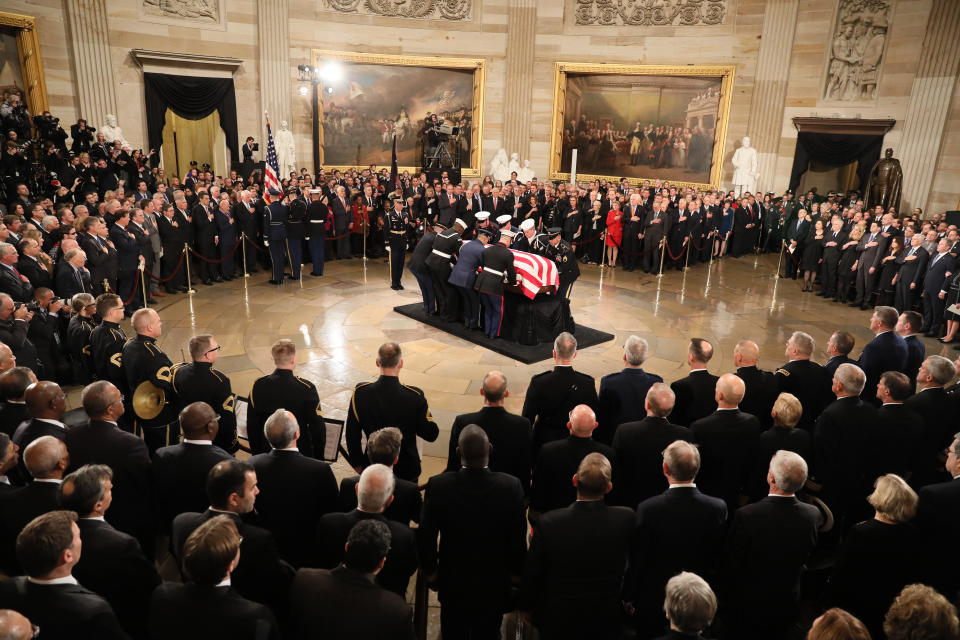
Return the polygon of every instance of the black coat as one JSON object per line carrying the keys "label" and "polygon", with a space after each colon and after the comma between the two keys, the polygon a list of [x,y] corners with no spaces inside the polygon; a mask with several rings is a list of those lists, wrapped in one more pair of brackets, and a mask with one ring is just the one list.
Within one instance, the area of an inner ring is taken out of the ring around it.
{"label": "black coat", "polygon": [[770,460],[777,451],[781,450],[790,451],[798,454],[807,462],[809,467],[813,467],[813,439],[810,432],[800,429],[778,426],[774,426],[760,434],[756,471],[754,475],[755,485],[763,484],[766,488],[766,476]]}
{"label": "black coat", "polygon": [[779,393],[778,383],[773,373],[762,370],[755,366],[738,367],[735,374],[743,380],[745,387],[745,394],[739,405],[741,410],[757,417],[764,430],[772,425],[771,409]]}
{"label": "black coat", "polygon": [[153,455],[153,468],[156,485],[158,508],[158,516],[162,525],[167,526],[179,514],[190,512],[204,512],[209,505],[206,489],[206,481],[210,469],[221,461],[233,459],[228,453],[213,445],[182,443],[158,449]]}
{"label": "black coat", "polygon": [[716,384],[719,377],[711,374],[706,369],[691,372],[687,377],[675,381],[670,385],[675,395],[674,409],[669,416],[672,422],[679,425],[689,427],[696,421],[711,414],[717,407],[715,399]]}
{"label": "black coat", "polygon": [[635,509],[640,501],[662,493],[667,487],[667,481],[662,471],[662,452],[675,440],[696,441],[691,429],[670,423],[667,418],[648,416],[641,420],[620,425],[614,435],[613,447],[618,462],[614,470],[614,482],[613,503]]}
{"label": "black coat", "polygon": [[914,521],[921,533],[922,541],[922,569],[925,575],[924,583],[931,585],[949,597],[953,597],[960,588],[960,574],[953,550],[957,541],[960,537],[960,481],[956,479],[923,487],[918,493],[917,515]]}
{"label": "black coat", "polygon": [[581,438],[571,434],[567,438],[547,443],[539,451],[534,468],[530,494],[530,509],[541,513],[566,507],[576,500],[576,490],[572,483],[572,479],[584,457],[591,453],[600,453],[606,457],[616,470],[614,449],[591,438]]}
{"label": "black coat", "polygon": [[776,371],[775,375],[779,384],[779,392],[791,393],[800,401],[803,411],[799,421],[797,427],[811,430],[823,409],[832,401],[832,377],[825,368],[811,360],[795,360],[785,364]]}
{"label": "black coat", "polygon": [[509,284],[516,284],[517,278],[513,254],[505,245],[497,243],[482,250],[481,261],[483,269],[477,277],[474,285],[475,289],[481,293],[501,297],[504,293],[504,281]]}
{"label": "black coat", "polygon": [[907,346],[907,356],[903,372],[910,379],[911,385],[911,391],[915,388],[920,366],[924,360],[926,355],[924,342],[916,335],[904,336],[904,341]]}
{"label": "black coat", "polygon": [[[419,486],[415,483],[395,476],[393,499],[384,512],[384,516],[389,520],[395,521],[407,526],[412,522],[420,522],[422,507],[422,498]],[[338,511],[347,512],[356,509],[358,504],[357,489],[360,476],[344,477],[340,483],[338,503]]]}
{"label": "black coat", "polygon": [[266,421],[273,412],[280,408],[291,411],[297,419],[301,434],[298,444],[300,450],[305,456],[321,458],[325,441],[325,430],[322,416],[320,399],[316,388],[312,382],[294,375],[292,370],[277,368],[274,372],[255,381],[249,395],[250,403],[247,412],[247,426],[248,438],[251,450],[254,454],[268,452],[270,448],[264,436],[263,428]]}
{"label": "black coat", "polygon": [[445,606],[463,607],[492,614],[504,613],[508,608],[511,578],[519,579],[526,547],[526,524],[523,492],[518,480],[512,476],[487,469],[462,469],[458,471],[445,473],[432,477],[426,487],[422,522],[417,531],[421,563],[425,575],[436,575],[440,601]]}
{"label": "black coat", "polygon": [[217,433],[213,441],[215,445],[232,454],[238,449],[236,428],[235,395],[232,391],[231,382],[227,376],[213,367],[210,362],[191,362],[175,365],[172,369],[172,385],[176,394],[178,412],[193,402],[201,401],[206,402],[216,413],[219,419]]}
{"label": "black coat", "polygon": [[877,387],[882,373],[889,371],[897,371],[908,375],[906,366],[908,357],[908,348],[903,338],[891,330],[876,335],[863,349],[859,359],[858,364],[866,376],[866,383],[860,397],[869,402],[878,403],[876,397]]}
{"label": "black coat", "polygon": [[494,407],[484,406],[479,412],[458,415],[451,428],[446,471],[458,471],[462,466],[457,450],[459,437],[463,429],[469,425],[476,425],[485,431],[492,447],[489,459],[489,469],[509,474],[519,479],[525,493],[529,492],[530,476],[533,463],[532,456],[532,432],[529,420],[525,417],[509,413],[504,407]]}
{"label": "black coat", "polygon": [[[17,268],[20,273],[28,278],[31,284],[35,290],[42,287],[49,288],[53,287],[53,274],[42,267],[36,259],[25,255],[21,255],[17,264]],[[61,295],[60,297],[66,297]]]}
{"label": "black coat", "polygon": [[691,428],[700,450],[701,464],[697,484],[705,494],[724,499],[731,513],[740,505],[740,495],[752,495],[760,441],[760,424],[756,417],[739,410],[718,410],[714,413],[693,423]]}
{"label": "black coat", "polygon": [[85,268],[78,270],[65,261],[61,261],[54,269],[55,272],[53,288],[58,297],[69,299],[79,293],[93,293],[92,284],[89,270]]}
{"label": "black coat", "polygon": [[23,422],[30,419],[29,412],[24,402],[13,402],[5,401],[0,404],[0,431],[1,431],[12,437],[19,425]]}
{"label": "black coat", "polygon": [[125,396],[132,397],[129,391],[125,373],[122,363],[122,353],[123,347],[126,342],[126,336],[122,328],[116,323],[104,321],[93,329],[90,336],[91,354],[97,379],[111,381]]}
{"label": "black coat", "polygon": [[585,404],[591,407],[594,411],[598,410],[598,398],[593,377],[575,370],[570,366],[556,366],[553,370],[543,372],[532,377],[526,394],[522,411],[522,415],[530,421],[533,429],[533,456],[535,457],[541,446],[548,442],[565,438],[568,433],[566,426],[569,412],[578,405]]}
{"label": "black coat", "polygon": [[0,497],[0,563],[7,575],[19,575],[20,569],[15,553],[15,542],[18,535],[27,524],[36,517],[59,507],[59,483],[39,481],[34,480],[24,487],[5,492]]}
{"label": "black coat", "polygon": [[923,436],[920,444],[923,460],[916,486],[947,479],[943,466],[942,451],[951,444],[956,429],[953,421],[960,408],[960,402],[946,393],[942,387],[923,388],[904,402],[905,406],[920,416],[923,421]]}
{"label": "black coat", "polygon": [[329,465],[321,461],[304,456],[297,451],[282,451],[274,450],[269,453],[259,454],[249,459],[255,470],[260,491],[256,503],[256,522],[271,532],[277,544],[281,557],[295,567],[305,566],[309,563],[318,520],[325,514],[337,510],[338,491],[336,481]]}
{"label": "black coat", "polygon": [[883,404],[877,411],[878,423],[871,439],[875,457],[882,466],[879,471],[883,473],[895,473],[909,480],[920,470],[925,467],[924,452],[922,447],[925,428],[921,417],[903,404],[891,404]]}
{"label": "black coat", "polygon": [[618,426],[625,423],[638,421],[646,417],[645,402],[646,394],[652,385],[664,380],[658,375],[649,373],[640,368],[626,367],[622,371],[609,374],[601,378],[598,397],[599,409],[598,418],[599,426],[593,434],[596,439],[607,444],[612,443]]}
{"label": "black coat", "polygon": [[112,609],[106,600],[80,585],[40,585],[29,582],[25,575],[0,582],[0,608],[16,610],[29,619],[31,623],[41,627],[41,640],[128,640],[129,636],[122,629]]}
{"label": "black coat", "polygon": [[[0,292],[7,293],[16,302],[25,303],[31,301],[34,287],[29,282],[25,282],[14,274],[10,267],[0,267]],[[20,274],[24,276],[27,274]]]}
{"label": "black coat", "polygon": [[[852,508],[853,513],[867,516],[865,498],[872,489],[872,484],[879,471],[878,461],[864,454],[872,444],[878,419],[876,408],[857,397],[845,397],[838,399],[827,407],[818,419],[814,433],[814,476],[824,487],[824,498],[839,517]],[[851,524],[859,519],[854,517]]]}
{"label": "black coat", "polygon": [[211,640],[215,638],[228,638],[232,640],[281,640],[278,626],[272,612],[263,605],[244,599],[231,587],[202,587],[193,583],[181,584],[166,582],[155,590],[150,601],[148,625],[151,640]]}
{"label": "black coat", "polygon": [[28,323],[24,320],[15,319],[11,317],[4,321],[0,319],[0,341],[10,347],[18,366],[24,366],[29,368],[38,376],[41,372],[40,363],[36,347],[28,337]]}
{"label": "black coat", "polygon": [[859,366],[857,361],[845,356],[839,355],[837,356],[833,356],[823,365],[831,377],[831,379],[841,364],[851,364]]}

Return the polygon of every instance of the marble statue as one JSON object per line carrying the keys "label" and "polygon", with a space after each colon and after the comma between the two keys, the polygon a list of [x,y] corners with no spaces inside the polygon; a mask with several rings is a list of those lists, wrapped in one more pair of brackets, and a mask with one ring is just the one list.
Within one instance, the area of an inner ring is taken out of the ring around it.
{"label": "marble statue", "polygon": [[750,138],[746,136],[741,139],[741,146],[735,152],[732,159],[732,163],[734,168],[733,181],[734,188],[738,196],[745,192],[755,193],[758,174],[758,155],[756,149],[751,147]]}
{"label": "marble statue", "polygon": [[109,144],[111,144],[118,139],[123,144],[127,144],[127,140],[123,136],[122,130],[118,125],[117,117],[113,114],[106,114],[105,118],[106,124],[101,126],[100,131],[104,136],[105,141]]}
{"label": "marble statue", "polygon": [[903,175],[899,160],[893,157],[893,149],[887,148],[882,159],[875,164],[870,173],[866,190],[867,196],[866,206],[870,208],[881,204],[885,210],[891,207],[898,210],[901,194]]}
{"label": "marble statue", "polygon": [[513,173],[515,172],[519,174],[521,167],[519,161],[519,154],[515,152],[510,154],[510,159],[508,165],[508,179],[511,178]]}
{"label": "marble statue", "polygon": [[281,121],[280,128],[274,133],[274,140],[276,148],[278,165],[281,179],[288,178],[291,172],[296,172],[296,151],[293,133],[288,129],[288,124],[285,120]]}
{"label": "marble statue", "polygon": [[892,0],[840,0],[833,36],[830,47],[830,60],[824,92],[824,99],[834,101],[868,101],[876,98],[880,66],[883,58],[892,4]]}
{"label": "marble statue", "polygon": [[505,182],[510,179],[510,171],[508,167],[508,163],[507,154],[504,148],[500,148],[490,162],[489,169],[489,175],[495,180]]}
{"label": "marble statue", "polygon": [[535,178],[534,172],[530,166],[530,160],[526,159],[523,163],[523,167],[518,171],[518,181],[522,183],[527,183]]}

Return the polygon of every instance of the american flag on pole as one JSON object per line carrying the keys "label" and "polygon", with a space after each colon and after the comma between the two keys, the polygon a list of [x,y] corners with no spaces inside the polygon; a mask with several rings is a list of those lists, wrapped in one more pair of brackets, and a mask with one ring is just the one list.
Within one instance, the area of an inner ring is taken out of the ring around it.
{"label": "american flag on pole", "polygon": [[530,299],[534,299],[543,286],[559,286],[559,274],[554,261],[539,255],[511,249],[514,256],[514,266],[520,281],[520,288],[523,294]]}
{"label": "american flag on pole", "polygon": [[280,182],[278,177],[279,173],[279,168],[277,155],[271,128],[268,121],[267,126],[268,137],[264,176],[264,200],[268,203],[272,200],[268,191],[272,189],[281,190]]}

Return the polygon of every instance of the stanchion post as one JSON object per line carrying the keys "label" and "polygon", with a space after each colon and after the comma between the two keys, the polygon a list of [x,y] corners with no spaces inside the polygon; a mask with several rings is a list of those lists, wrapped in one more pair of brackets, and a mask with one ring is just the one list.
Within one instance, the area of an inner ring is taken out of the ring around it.
{"label": "stanchion post", "polygon": [[687,271],[689,267],[689,258],[693,244],[692,241],[692,236],[688,235],[686,247],[686,253],[685,260],[684,271]]}
{"label": "stanchion post", "polygon": [[249,278],[249,274],[247,270],[246,239],[245,232],[241,232],[241,239],[240,239],[242,251],[243,271],[243,278]]}
{"label": "stanchion post", "polygon": [[786,243],[782,240],[781,246],[781,250],[779,254],[777,270],[774,276],[774,280],[780,276],[783,257],[785,251]]}
{"label": "stanchion post", "polygon": [[659,269],[658,277],[662,277],[663,273],[663,269],[666,250],[666,238],[663,238],[660,243],[661,257]]}
{"label": "stanchion post", "polygon": [[183,249],[184,253],[187,275],[187,293],[190,294],[196,293],[196,291],[192,286],[192,280],[190,264],[189,246],[186,242]]}
{"label": "stanchion post", "polygon": [[369,224],[369,217],[368,222],[366,226],[367,227],[364,231],[362,235],[362,261],[366,262],[368,260],[366,248],[367,236],[369,232],[370,225]]}
{"label": "stanchion post", "polygon": [[[712,264],[714,256],[714,252],[716,240],[718,236],[711,236],[710,255],[709,261],[708,268],[712,267]],[[722,241],[721,244],[722,247]]]}
{"label": "stanchion post", "polygon": [[142,288],[143,302],[144,307],[147,308],[148,306],[147,283],[146,285],[145,269],[143,263],[139,267],[140,276]]}

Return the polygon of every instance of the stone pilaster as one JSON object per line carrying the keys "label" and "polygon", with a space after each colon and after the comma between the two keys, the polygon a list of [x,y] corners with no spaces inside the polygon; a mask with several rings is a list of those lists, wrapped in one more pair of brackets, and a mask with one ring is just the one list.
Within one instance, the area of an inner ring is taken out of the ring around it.
{"label": "stone pilaster", "polygon": [[894,156],[900,159],[904,175],[900,211],[907,212],[915,207],[925,208],[929,197],[944,129],[960,65],[960,3],[955,0],[934,0],[928,20],[918,69],[913,81],[899,149],[895,149]]}
{"label": "stone pilaster", "polygon": [[100,127],[104,122],[105,114],[118,114],[118,99],[109,43],[106,0],[70,0],[65,3],[71,35],[69,39],[75,75],[75,84],[80,117],[86,119],[92,127]]}
{"label": "stone pilaster", "polygon": [[530,131],[531,105],[533,92],[537,9],[536,0],[509,0],[507,15],[506,73],[505,78],[503,126],[504,131],[502,145],[509,153],[517,152],[522,160],[528,157],[530,148]]}
{"label": "stone pilaster", "polygon": [[269,113],[274,131],[278,128],[282,120],[292,121],[290,110],[290,93],[294,85],[291,78],[289,55],[289,0],[258,0],[256,4],[258,20],[258,39],[260,92],[262,109]]}

